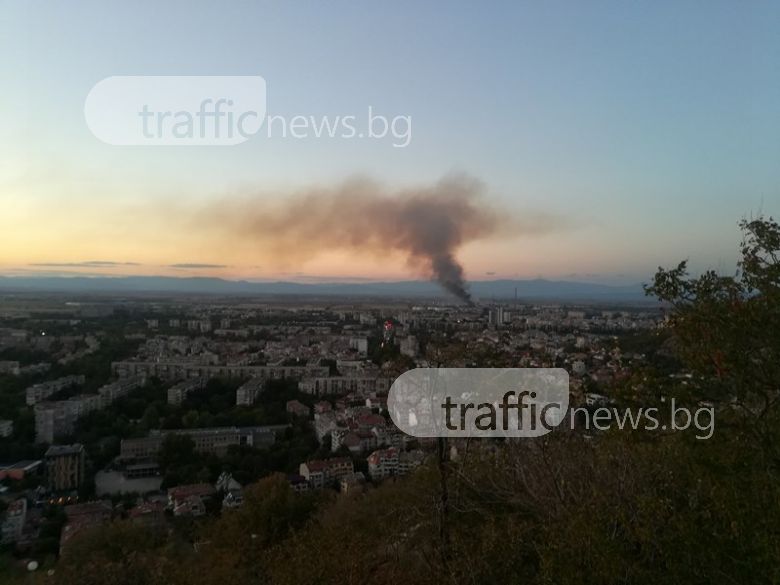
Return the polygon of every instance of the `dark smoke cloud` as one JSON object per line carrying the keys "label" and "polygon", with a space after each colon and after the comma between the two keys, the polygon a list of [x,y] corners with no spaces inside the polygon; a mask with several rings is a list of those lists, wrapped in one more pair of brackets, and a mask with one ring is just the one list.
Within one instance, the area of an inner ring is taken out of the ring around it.
{"label": "dark smoke cloud", "polygon": [[379,256],[397,253],[403,254],[410,268],[431,278],[464,302],[471,303],[463,269],[455,254],[464,244],[492,236],[502,231],[546,231],[551,225],[549,218],[536,216],[534,220],[522,224],[505,213],[500,213],[483,202],[481,182],[468,177],[449,177],[430,187],[389,192],[369,180],[353,180],[333,189],[313,189],[274,201],[266,194],[213,206],[203,212],[199,222],[230,233],[231,237],[248,238],[271,259],[308,259],[324,251],[343,250],[371,253]]}

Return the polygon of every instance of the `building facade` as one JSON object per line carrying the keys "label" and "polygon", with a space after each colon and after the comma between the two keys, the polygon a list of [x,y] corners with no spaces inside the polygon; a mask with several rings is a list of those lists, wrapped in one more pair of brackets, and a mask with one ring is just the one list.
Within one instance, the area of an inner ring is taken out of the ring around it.
{"label": "building facade", "polygon": [[79,488],[84,481],[85,467],[85,449],[80,443],[71,445],[53,445],[47,450],[44,458],[49,489],[55,491],[73,490]]}

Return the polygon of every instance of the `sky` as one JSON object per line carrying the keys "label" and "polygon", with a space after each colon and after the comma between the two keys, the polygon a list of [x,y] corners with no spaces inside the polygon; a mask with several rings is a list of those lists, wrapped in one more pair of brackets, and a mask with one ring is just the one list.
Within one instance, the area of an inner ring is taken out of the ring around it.
{"label": "sky", "polygon": [[[508,216],[548,222],[548,228],[508,230],[463,242],[455,251],[469,279],[543,278],[622,283],[646,282],[659,265],[670,266],[687,257],[695,270],[733,271],[740,237],[736,222],[753,214],[780,214],[780,6],[777,2],[433,2],[121,2],[112,0],[60,2],[0,0],[0,274],[146,274],[287,280],[400,279],[419,276],[397,250],[363,252],[359,247],[307,246],[307,254],[280,259],[264,239],[224,225],[207,226],[208,211],[240,200],[258,216],[305,193],[335,191],[360,176],[390,195],[430,187],[453,175],[470,177],[481,185],[479,203]],[[389,139],[269,137],[264,130],[234,146],[115,146],[100,141],[85,123],[85,99],[95,85],[109,76],[261,76],[266,80],[268,116],[364,116],[369,107],[387,117],[404,116],[411,120],[409,144],[400,149]]]}

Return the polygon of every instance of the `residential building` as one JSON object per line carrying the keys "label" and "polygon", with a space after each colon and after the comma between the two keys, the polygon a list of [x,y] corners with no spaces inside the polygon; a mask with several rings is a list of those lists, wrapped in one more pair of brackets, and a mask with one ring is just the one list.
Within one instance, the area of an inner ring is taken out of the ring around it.
{"label": "residential building", "polygon": [[420,346],[418,341],[416,337],[412,335],[408,336],[400,340],[400,352],[401,354],[411,358],[416,358],[419,354],[420,350]]}
{"label": "residential building", "polygon": [[489,325],[495,326],[499,327],[511,321],[511,317],[510,313],[503,308],[499,306],[489,310],[488,317],[488,321]]}
{"label": "residential building", "polygon": [[8,361],[4,360],[0,362],[0,374],[20,375],[20,365],[18,361]]}
{"label": "residential building", "polygon": [[293,474],[288,476],[288,482],[291,488],[296,492],[300,493],[308,491],[310,488],[309,482],[302,476],[297,474]]}
{"label": "residential building", "polygon": [[74,490],[81,486],[84,480],[85,466],[85,451],[83,446],[79,443],[70,445],[53,445],[49,447],[44,456],[48,484],[50,489],[54,491]]}
{"label": "residential building", "polygon": [[344,477],[354,472],[354,467],[351,459],[343,457],[320,460],[312,460],[300,464],[299,469],[299,474],[306,479],[310,486],[315,489],[319,489],[335,482],[339,482]]}
{"label": "residential building", "polygon": [[32,406],[46,399],[50,396],[66,388],[77,385],[82,385],[85,381],[84,375],[72,375],[57,379],[36,384],[27,388],[25,392],[26,396],[26,405]]}
{"label": "residential building", "polygon": [[368,339],[364,337],[353,337],[349,339],[350,348],[355,349],[360,356],[366,356],[368,352]]}
{"label": "residential building", "polygon": [[392,381],[388,378],[372,376],[367,377],[355,376],[335,376],[331,377],[315,377],[302,380],[299,384],[299,390],[305,393],[317,396],[336,394],[342,394],[351,392],[366,393],[385,393],[388,391]]}
{"label": "residential building", "polygon": [[286,403],[286,409],[287,413],[297,417],[305,418],[309,417],[311,413],[311,409],[309,407],[297,400],[291,400]]}
{"label": "residential building", "polygon": [[216,491],[224,493],[222,503],[223,508],[235,508],[240,507],[243,503],[243,497],[242,486],[234,479],[230,473],[223,472],[219,477],[215,485]]}
{"label": "residential building", "polygon": [[53,443],[56,438],[65,436],[71,434],[76,420],[76,416],[72,411],[70,401],[57,401],[55,402],[43,402],[36,404],[34,409],[35,419],[36,443]]}
{"label": "residential building", "polygon": [[368,472],[372,480],[380,480],[393,475],[397,475],[399,457],[397,448],[389,448],[375,451],[369,455],[367,459],[368,463]]}
{"label": "residential building", "polygon": [[337,428],[336,416],[334,412],[330,411],[315,414],[314,419],[314,430],[319,442],[322,443],[325,437]]}
{"label": "residential building", "polygon": [[242,378],[258,378],[262,380],[277,379],[301,379],[305,377],[319,377],[328,375],[330,369],[326,366],[262,366],[240,365],[205,365],[181,361],[142,361],[129,360],[112,363],[112,371],[121,378],[136,375],[143,375],[149,377],[156,377],[168,381],[173,381],[201,376],[208,378],[222,377],[231,379]]}
{"label": "residential building", "polygon": [[167,401],[169,405],[180,405],[184,400],[188,394],[195,390],[203,388],[205,386],[207,379],[200,377],[195,378],[182,381],[169,388],[167,392]]}
{"label": "residential building", "polygon": [[323,400],[318,402],[314,405],[314,409],[315,415],[324,413],[329,412],[333,410],[331,403]]}
{"label": "residential building", "polygon": [[253,405],[261,393],[264,387],[264,384],[262,380],[258,378],[253,378],[239,387],[236,391],[236,405]]}
{"label": "residential building", "polygon": [[56,439],[72,434],[76,420],[90,412],[104,408],[109,404],[117,399],[127,395],[130,391],[144,384],[146,379],[141,376],[133,376],[107,384],[98,389],[98,394],[83,394],[59,401],[35,403],[35,417],[36,443],[53,443]]}
{"label": "residential building", "polygon": [[216,492],[215,488],[209,484],[201,483],[203,484],[194,484],[177,486],[168,490],[169,507],[175,516],[202,516],[205,512],[205,500],[213,497]]}

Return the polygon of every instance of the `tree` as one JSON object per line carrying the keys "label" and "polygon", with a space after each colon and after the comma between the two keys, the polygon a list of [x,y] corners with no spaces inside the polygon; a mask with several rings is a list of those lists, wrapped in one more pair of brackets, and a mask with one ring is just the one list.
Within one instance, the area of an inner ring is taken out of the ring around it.
{"label": "tree", "polygon": [[740,224],[743,234],[737,273],[733,276],[723,276],[709,270],[697,277],[689,276],[686,261],[669,270],[659,269],[651,286],[646,291],[671,305],[668,324],[676,339],[675,347],[684,364],[695,374],[695,383],[691,389],[691,400],[704,400],[718,404],[725,416],[735,415],[742,418],[743,427],[759,436],[764,447],[775,452],[780,378],[780,226],[771,218],[760,217],[752,220],[743,220]]}
{"label": "tree", "polygon": [[154,429],[159,427],[160,417],[159,413],[157,409],[154,405],[149,405],[145,410],[141,422],[141,426],[145,429]]}
{"label": "tree", "polygon": [[[771,583],[780,581],[780,483],[777,476],[778,400],[780,336],[780,228],[773,220],[760,218],[741,223],[745,235],[737,274],[723,277],[710,271],[692,278],[684,262],[670,270],[660,269],[647,293],[657,295],[669,308],[664,337],[692,377],[687,385],[670,380],[667,372],[640,371],[627,383],[642,388],[644,401],[671,391],[694,406],[704,399],[717,405],[718,428],[710,439],[698,440],[690,433],[609,431],[590,438],[563,429],[538,438],[513,441],[476,440],[460,443],[458,457],[447,463],[448,538],[445,545],[439,535],[440,474],[430,462],[406,477],[388,481],[355,497],[294,493],[282,475],[272,476],[246,488],[244,506],[199,523],[197,555],[191,547],[185,563],[168,542],[152,561],[150,546],[158,543],[122,526],[92,542],[88,553],[63,559],[56,578],[63,582],[122,582],[209,583],[425,584],[444,583],[613,584],[694,583]],[[226,464],[253,470],[283,465],[281,458],[295,451],[294,437],[286,437],[263,457],[243,463],[242,458],[259,456],[245,449],[232,449]],[[203,469],[188,437],[168,436],[161,457],[165,469]],[[439,353],[429,344],[429,354],[448,366],[465,358],[459,346],[446,344]]]}
{"label": "tree", "polygon": [[165,436],[160,451],[159,462],[164,475],[163,482],[161,487],[165,489],[176,485],[194,483],[208,483],[217,477],[221,468],[219,460],[216,456],[195,452],[195,442],[188,436],[170,433]]}
{"label": "tree", "polygon": [[110,583],[118,585],[149,585],[170,581],[177,569],[173,560],[161,547],[165,545],[166,540],[164,532],[134,525],[131,521],[113,521],[108,525],[88,529],[74,536],[68,547],[67,553],[57,565],[54,576],[55,583],[80,583],[85,585]]}
{"label": "tree", "polygon": [[202,541],[209,543],[198,557],[197,562],[191,568],[190,581],[185,577],[183,582],[212,583],[216,584],[225,582],[246,583],[266,582],[269,569],[269,552],[278,547],[297,530],[302,528],[309,520],[317,502],[317,495],[294,493],[282,475],[273,475],[249,486],[244,491],[244,504],[240,509],[224,512],[218,520],[205,527],[201,535]]}

